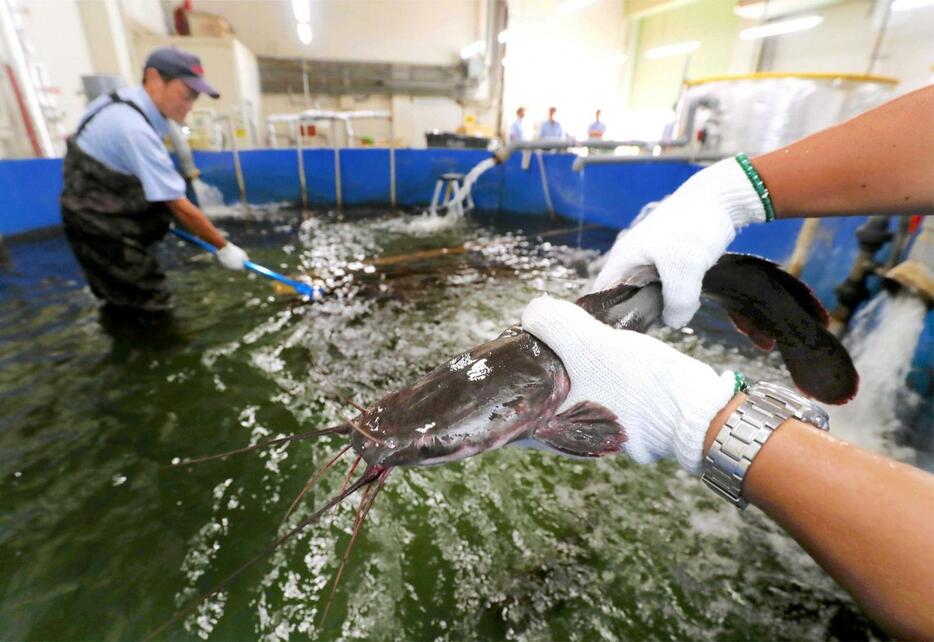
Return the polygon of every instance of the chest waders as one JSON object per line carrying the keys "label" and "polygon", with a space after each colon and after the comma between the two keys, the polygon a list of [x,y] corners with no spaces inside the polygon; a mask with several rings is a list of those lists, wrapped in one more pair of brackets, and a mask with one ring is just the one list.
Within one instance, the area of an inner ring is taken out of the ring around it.
{"label": "chest waders", "polygon": [[151,123],[138,106],[122,99],[115,92],[110,94],[111,100],[84,120],[74,135],[68,139],[64,167],[64,188],[60,201],[66,237],[80,265],[95,296],[118,308],[145,313],[162,313],[171,311],[171,296],[155,255],[155,244],[167,233],[172,216],[164,202],[147,202],[140,178],[112,170],[83,151],[76,143],[78,137],[91,120],[109,106],[122,103],[136,110],[152,128]]}

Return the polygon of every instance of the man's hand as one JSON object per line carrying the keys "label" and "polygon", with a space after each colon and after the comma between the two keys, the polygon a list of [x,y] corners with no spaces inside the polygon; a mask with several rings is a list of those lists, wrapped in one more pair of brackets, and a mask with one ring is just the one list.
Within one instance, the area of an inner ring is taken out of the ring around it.
{"label": "man's hand", "polygon": [[224,246],[217,251],[216,256],[220,264],[227,269],[236,270],[243,270],[245,262],[249,260],[247,253],[240,247],[228,241]]}
{"label": "man's hand", "polygon": [[662,282],[664,307],[663,319],[667,325],[678,328],[690,321],[700,305],[699,297],[704,274],[719,258],[734,238],[737,230],[752,222],[765,222],[765,210],[760,198],[735,158],[727,158],[705,169],[690,178],[641,222],[620,234],[595,282],[594,291],[610,288],[636,266],[655,265]]}
{"label": "man's hand", "polygon": [[647,464],[662,458],[675,458],[689,472],[696,475],[701,472],[703,440],[712,420],[734,395],[735,377],[730,370],[718,376],[710,367],[649,336],[631,331],[614,329],[596,320],[577,305],[541,296],[530,303],[522,314],[522,327],[547,345],[560,357],[570,377],[571,390],[558,413],[584,400],[602,405],[614,413],[626,432],[625,452],[638,463]]}

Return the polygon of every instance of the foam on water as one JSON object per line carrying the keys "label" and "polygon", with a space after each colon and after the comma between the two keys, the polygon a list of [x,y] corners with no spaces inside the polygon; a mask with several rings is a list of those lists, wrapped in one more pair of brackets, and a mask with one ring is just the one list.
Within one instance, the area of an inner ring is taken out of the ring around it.
{"label": "foam on water", "polygon": [[[172,614],[179,601],[204,592],[339,491],[352,459],[348,452],[283,523],[286,509],[310,476],[346,444],[346,436],[334,435],[189,467],[164,467],[170,460],[224,451],[264,439],[342,423],[353,411],[342,398],[368,405],[515,323],[527,301],[543,292],[572,300],[582,291],[595,250],[577,249],[574,231],[539,240],[534,231],[549,229],[545,220],[471,216],[452,227],[424,235],[407,230],[405,216],[393,212],[330,213],[229,227],[261,261],[292,275],[329,281],[329,296],[311,305],[271,294],[269,284],[192,260],[189,248],[166,243],[164,255],[185,337],[166,349],[138,345],[111,353],[83,294],[48,290],[47,299],[83,310],[75,325],[57,323],[64,313],[52,307],[41,339],[6,345],[0,383],[9,412],[0,417],[5,458],[0,577],[11,590],[0,604],[10,638],[138,639]],[[641,468],[620,457],[581,463],[538,451],[506,448],[448,466],[394,470],[366,522],[324,625],[320,616],[355,519],[359,494],[263,560],[198,609],[172,636],[271,640],[708,639],[771,638],[843,639],[876,637],[851,602],[786,535],[754,509],[738,514],[669,462]],[[789,382],[779,360],[720,333],[709,310],[701,310],[691,333],[658,329],[652,334],[718,369],[739,368],[751,379]],[[23,312],[33,301],[23,296],[0,310],[11,331],[30,332]],[[590,230],[584,247],[605,247],[613,234]],[[85,616],[91,608],[111,627],[104,631]]]}
{"label": "foam on water", "polygon": [[897,410],[901,407],[912,409],[921,401],[920,396],[906,386],[905,382],[923,330],[926,308],[920,298],[905,292],[900,292],[893,297],[888,292],[882,292],[866,305],[851,322],[851,330],[844,342],[851,354],[860,377],[859,392],[847,405],[830,408],[832,430],[841,437],[859,445],[903,459],[911,457],[912,450],[896,447],[890,435],[901,427]]}
{"label": "foam on water", "polygon": [[200,208],[204,211],[207,216],[213,220],[253,218],[261,218],[265,216],[272,215],[287,207],[289,203],[267,203],[251,205],[246,209],[241,202],[231,205],[225,204],[223,194],[220,189],[198,178],[192,181],[192,186]]}

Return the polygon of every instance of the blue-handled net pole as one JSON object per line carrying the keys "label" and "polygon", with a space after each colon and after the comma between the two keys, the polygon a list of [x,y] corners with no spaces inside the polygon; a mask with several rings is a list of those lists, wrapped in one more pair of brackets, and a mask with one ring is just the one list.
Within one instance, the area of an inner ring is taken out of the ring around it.
{"label": "blue-handled net pole", "polygon": [[[321,293],[321,289],[289,278],[260,265],[248,260],[244,264],[244,268],[265,277],[285,284],[291,287],[298,293],[313,299],[317,299]],[[218,252],[214,246],[186,231],[174,226],[170,229],[176,236],[188,242],[198,246],[214,254]]]}

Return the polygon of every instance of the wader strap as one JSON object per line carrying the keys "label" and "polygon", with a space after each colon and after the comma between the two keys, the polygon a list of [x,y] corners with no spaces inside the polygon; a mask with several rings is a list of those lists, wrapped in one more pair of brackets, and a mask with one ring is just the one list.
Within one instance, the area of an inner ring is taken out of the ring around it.
{"label": "wader strap", "polygon": [[76,141],[84,129],[102,110],[109,106],[116,104],[124,104],[135,110],[158,135],[158,132],[140,107],[134,102],[122,99],[115,90],[109,94],[110,102],[106,103],[100,107],[81,122],[73,137]]}

